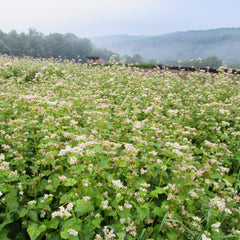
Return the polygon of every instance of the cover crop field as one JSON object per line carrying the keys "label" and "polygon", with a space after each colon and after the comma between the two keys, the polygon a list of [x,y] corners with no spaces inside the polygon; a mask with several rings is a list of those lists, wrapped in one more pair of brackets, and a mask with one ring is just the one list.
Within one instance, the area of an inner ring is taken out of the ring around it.
{"label": "cover crop field", "polygon": [[59,62],[51,59],[45,60],[0,56],[0,228],[0,239],[58,240],[62,239],[77,240],[107,239],[130,240],[179,240],[240,239],[240,145],[240,83],[236,76],[229,73],[212,74],[201,72],[188,73],[153,70],[146,72],[137,68],[114,65],[110,66],[92,66],[77,64],[70,61]]}

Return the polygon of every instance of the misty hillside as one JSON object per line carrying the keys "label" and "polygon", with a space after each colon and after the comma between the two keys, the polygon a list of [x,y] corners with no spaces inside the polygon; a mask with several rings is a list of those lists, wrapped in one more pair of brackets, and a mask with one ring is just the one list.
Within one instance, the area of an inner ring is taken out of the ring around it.
{"label": "misty hillside", "polygon": [[107,36],[91,38],[92,43],[99,48],[107,48],[122,55],[127,54],[129,55],[140,54],[143,58],[148,59],[154,58],[161,61],[172,60],[186,60],[200,58],[206,58],[210,56],[215,56],[228,63],[240,62],[240,28],[221,28],[221,29],[178,32],[156,36],[140,36],[118,35]]}

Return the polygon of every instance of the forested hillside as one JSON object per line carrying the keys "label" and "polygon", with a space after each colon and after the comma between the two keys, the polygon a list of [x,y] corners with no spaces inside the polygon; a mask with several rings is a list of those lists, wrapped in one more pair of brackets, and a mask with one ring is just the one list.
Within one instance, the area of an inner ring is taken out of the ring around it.
{"label": "forested hillside", "polygon": [[161,61],[176,60],[187,60],[201,58],[206,58],[214,56],[228,63],[233,63],[240,62],[240,28],[224,28],[220,29],[196,31],[178,32],[157,36],[134,36],[124,35],[106,36],[90,39],[96,47],[104,47],[121,54],[126,54],[133,55],[138,53],[145,59],[149,59],[154,58]]}
{"label": "forested hillside", "polygon": [[7,34],[0,31],[0,53],[15,56],[26,56],[37,57],[50,58],[48,57],[58,58],[60,57],[64,59],[82,59],[83,62],[86,62],[87,56],[91,55],[92,49],[92,44],[90,40],[86,38],[80,38],[75,35],[71,33],[63,34],[57,33],[53,33],[46,36],[38,32],[34,29],[29,29],[29,31],[27,34],[23,33],[18,34],[15,30],[13,30]]}

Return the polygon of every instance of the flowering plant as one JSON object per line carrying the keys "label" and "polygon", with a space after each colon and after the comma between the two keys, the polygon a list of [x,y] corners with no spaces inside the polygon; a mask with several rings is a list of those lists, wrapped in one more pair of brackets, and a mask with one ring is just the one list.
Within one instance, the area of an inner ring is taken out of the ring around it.
{"label": "flowering plant", "polygon": [[156,69],[146,72],[136,68],[126,67],[122,65],[102,66],[92,66],[77,64],[70,61],[58,62],[52,59],[45,60],[0,56],[0,63],[0,211],[0,239],[29,239],[33,240],[46,239],[81,239],[85,240],[98,239],[140,240],[151,239],[238,239],[240,235],[239,220],[240,206],[239,187],[240,149],[239,145],[240,135],[240,86],[238,77],[229,73],[210,74],[201,72],[189,73],[173,73],[166,70],[160,71]]}

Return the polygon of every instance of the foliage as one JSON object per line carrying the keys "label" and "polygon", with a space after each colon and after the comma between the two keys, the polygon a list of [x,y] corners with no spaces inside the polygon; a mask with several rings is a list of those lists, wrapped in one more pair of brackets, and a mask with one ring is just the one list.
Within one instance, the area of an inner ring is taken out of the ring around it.
{"label": "foliage", "polygon": [[200,72],[174,74],[168,71],[151,70],[147,72],[122,65],[103,66],[83,65],[70,61],[43,60],[26,58],[11,58],[0,56],[0,104],[1,108],[0,125],[0,239],[29,239],[33,240],[50,239],[88,240],[97,239],[139,240],[186,239],[240,239],[240,199],[239,195],[240,179],[240,156],[239,152],[240,122],[239,79],[233,74],[222,72],[214,74]]}
{"label": "foliage", "polygon": [[109,60],[110,60],[110,59],[113,55],[117,55],[118,59],[117,58],[118,62],[120,60],[120,56],[115,53],[114,52],[109,50],[105,48],[106,49],[97,48],[93,48],[92,53],[91,51],[91,56],[97,56],[104,59]]}
{"label": "foliage", "polygon": [[36,58],[42,57],[43,58],[49,58],[51,57],[56,58],[67,59],[71,60],[74,59],[78,61],[81,57],[82,62],[87,62],[87,57],[92,51],[92,44],[89,39],[83,38],[84,39],[79,38],[75,35],[70,33],[65,34],[55,33],[49,34],[48,36],[44,36],[43,34],[38,32],[34,29],[30,28],[28,34],[23,33],[19,34],[14,30],[7,34],[0,31],[0,54],[8,54],[14,56],[28,56]]}
{"label": "foliage", "polygon": [[208,68],[208,67],[212,68],[217,69],[223,65],[222,61],[215,56],[212,56],[205,59],[197,58],[199,59],[193,59],[186,61],[167,61],[166,64],[171,66],[180,66],[178,65],[185,67],[189,67],[204,68]]}
{"label": "foliage", "polygon": [[144,59],[153,58],[158,60],[166,65],[166,61],[171,60],[180,60],[185,61],[191,59],[195,59],[199,58],[205,59],[211,56],[215,56],[219,59],[228,63],[226,64],[239,63],[240,61],[240,54],[239,56],[240,48],[240,28],[222,28],[218,29],[191,31],[176,32],[155,36],[141,36],[119,35],[107,36],[92,38],[91,40],[96,47],[107,48],[122,55],[126,54],[131,55],[140,54]]}
{"label": "foliage", "polygon": [[135,55],[131,57],[132,56],[126,55],[124,55],[123,58],[124,58],[126,63],[131,64],[143,64],[143,62],[144,62],[142,57],[138,54],[135,54]]}

